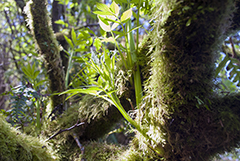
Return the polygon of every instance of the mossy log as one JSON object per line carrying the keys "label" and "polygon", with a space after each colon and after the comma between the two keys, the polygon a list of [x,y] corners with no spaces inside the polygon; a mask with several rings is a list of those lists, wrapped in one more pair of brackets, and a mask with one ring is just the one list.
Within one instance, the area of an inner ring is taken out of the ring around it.
{"label": "mossy log", "polygon": [[[154,29],[150,36],[153,52],[151,55],[151,75],[149,81],[146,85],[146,96],[143,101],[143,105],[137,116],[138,121],[147,132],[150,137],[155,140],[155,143],[148,140],[140,134],[136,135],[135,148],[130,149],[127,154],[122,157],[127,160],[135,160],[140,158],[148,160],[162,160],[175,161],[182,160],[186,161],[195,160],[208,160],[216,154],[231,150],[239,145],[240,138],[239,131],[240,119],[239,106],[240,100],[239,94],[225,95],[220,95],[214,83],[214,79],[215,62],[219,55],[219,51],[221,44],[226,37],[235,30],[239,29],[238,8],[239,1],[227,0],[197,0],[193,1],[189,0],[164,0],[158,2],[153,16],[155,22]],[[158,147],[158,154],[151,149]]]}

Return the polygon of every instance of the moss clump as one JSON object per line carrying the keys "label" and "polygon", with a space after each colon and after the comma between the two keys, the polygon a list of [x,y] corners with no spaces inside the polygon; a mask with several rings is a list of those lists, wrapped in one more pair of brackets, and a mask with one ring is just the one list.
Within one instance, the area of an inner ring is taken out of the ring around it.
{"label": "moss clump", "polygon": [[126,148],[126,147],[118,145],[118,146],[113,144],[109,144],[96,142],[90,142],[89,144],[85,145],[85,152],[83,156],[82,154],[82,158],[84,158],[89,161],[115,161],[117,160],[116,156],[117,156],[123,152]]}
{"label": "moss clump", "polygon": [[10,124],[6,122],[5,118],[1,115],[0,116],[0,160],[9,161],[49,161],[58,160],[58,157],[54,152],[50,146],[41,139],[40,139],[30,136],[23,134],[19,131],[13,128]]}
{"label": "moss clump", "polygon": [[[63,130],[71,127],[79,121],[79,119],[78,114],[79,116],[78,110],[79,106],[75,105],[74,105],[69,108],[61,115],[55,118],[55,120],[51,121],[51,119],[45,121],[44,124],[42,134],[47,137],[49,137],[53,135],[59,131],[60,129]],[[54,146],[54,147],[59,155],[61,160],[67,160],[73,157],[77,154],[79,149],[75,141],[72,136],[73,133],[80,135],[81,130],[81,126],[73,129],[69,131],[65,131],[55,137],[48,142],[50,142],[55,145]]]}

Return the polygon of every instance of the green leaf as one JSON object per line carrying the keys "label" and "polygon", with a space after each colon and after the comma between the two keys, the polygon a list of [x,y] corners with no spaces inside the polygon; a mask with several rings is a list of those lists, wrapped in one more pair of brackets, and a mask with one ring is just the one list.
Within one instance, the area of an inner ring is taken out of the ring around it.
{"label": "green leaf", "polygon": [[190,26],[191,22],[191,18],[187,21],[186,26]]}
{"label": "green leaf", "polygon": [[62,20],[58,20],[53,22],[56,24],[65,25],[65,22]]}
{"label": "green leaf", "polygon": [[131,18],[132,14],[132,9],[131,8],[129,9],[122,14],[121,18],[121,22],[123,22]]}
{"label": "green leaf", "polygon": [[110,12],[96,11],[95,11],[92,13],[99,15],[104,15],[102,16],[107,15],[112,15],[110,16],[114,15]]}
{"label": "green leaf", "polygon": [[106,18],[102,17],[98,15],[99,16],[97,16],[99,20],[100,20],[106,25],[110,25],[107,19],[106,21]]}
{"label": "green leaf", "polygon": [[30,78],[31,76],[31,75],[25,67],[23,67],[22,70],[26,76]]}
{"label": "green leaf", "polygon": [[113,37],[109,37],[102,40],[105,42],[108,42],[115,43],[115,39]]}
{"label": "green leaf", "polygon": [[131,3],[134,3],[136,6],[139,2],[139,0],[131,0]]}
{"label": "green leaf", "polygon": [[56,0],[60,2],[57,3],[61,4],[66,5],[69,3],[69,0]]}
{"label": "green leaf", "polygon": [[28,67],[31,72],[31,75],[34,76],[35,68],[36,65],[34,61],[34,63],[31,68],[30,64],[28,64]]}
{"label": "green leaf", "polygon": [[110,32],[111,31],[111,27],[109,23],[108,25],[105,23],[100,19],[99,20],[99,24],[102,29],[107,32]]}
{"label": "green leaf", "polygon": [[115,60],[116,58],[114,53],[112,56],[112,60],[111,67],[110,68],[112,73],[114,73],[115,65]]}
{"label": "green leaf", "polygon": [[227,71],[228,71],[235,67],[235,65],[230,61],[227,67]]}
{"label": "green leaf", "polygon": [[119,37],[125,36],[125,32],[121,31],[121,32],[118,31],[114,31],[112,32],[116,34],[120,36]]}
{"label": "green leaf", "polygon": [[128,3],[128,0],[113,0],[117,2],[116,3],[120,4],[124,3]]}
{"label": "green leaf", "polygon": [[88,39],[90,37],[91,37],[89,33],[86,31],[81,31],[81,33],[83,36],[82,35],[83,39],[87,40],[85,39]]}
{"label": "green leaf", "polygon": [[93,31],[88,28],[85,28],[85,30],[95,36],[97,35],[93,32]]}
{"label": "green leaf", "polygon": [[235,58],[229,57],[229,58],[233,64],[238,64],[239,62],[239,60]]}
{"label": "green leaf", "polygon": [[97,51],[100,50],[100,49],[102,45],[102,43],[100,39],[98,38],[97,37],[94,41],[93,45],[96,47]]}
{"label": "green leaf", "polygon": [[98,87],[88,87],[90,88],[82,89],[71,89],[63,92],[58,95],[68,94],[72,94],[66,98],[66,100],[73,96],[77,94],[81,94],[79,93],[94,95],[94,96],[98,95],[98,91],[102,91],[102,89]]}
{"label": "green leaf", "polygon": [[119,13],[119,9],[120,10],[118,5],[113,1],[114,2],[110,5],[110,9],[115,15],[116,16],[118,17]]}
{"label": "green leaf", "polygon": [[41,71],[35,71],[33,77],[33,79],[36,79],[40,72]]}
{"label": "green leaf", "polygon": [[132,31],[137,29],[143,26],[141,25],[139,26],[138,26],[134,28],[127,32],[128,33],[132,32]]}
{"label": "green leaf", "polygon": [[105,63],[109,69],[111,67],[110,64],[111,66],[111,61],[110,57],[106,51],[104,54],[105,59]]}
{"label": "green leaf", "polygon": [[104,12],[110,12],[111,14],[111,11],[107,5],[102,3],[97,3],[96,6],[98,9]]}
{"label": "green leaf", "polygon": [[66,36],[64,35],[65,38],[69,45],[73,48],[74,48],[74,46],[71,40],[72,39],[70,39]]}
{"label": "green leaf", "polygon": [[227,54],[226,54],[225,58],[221,61],[217,68],[216,67],[215,77],[217,77],[220,72],[224,67],[229,60],[229,58]]}
{"label": "green leaf", "polygon": [[77,39],[76,34],[73,28],[72,28],[71,32],[71,36],[72,40],[75,45],[77,44]]}
{"label": "green leaf", "polygon": [[33,86],[37,87],[38,87],[38,86],[43,84],[43,83],[47,81],[48,80],[42,80],[40,81]]}
{"label": "green leaf", "polygon": [[54,22],[54,23],[66,26],[67,27],[68,27],[68,23],[66,23],[62,20],[58,20]]}
{"label": "green leaf", "polygon": [[78,52],[84,52],[89,50],[87,47],[86,49],[84,45],[82,48],[78,48],[73,51]]}

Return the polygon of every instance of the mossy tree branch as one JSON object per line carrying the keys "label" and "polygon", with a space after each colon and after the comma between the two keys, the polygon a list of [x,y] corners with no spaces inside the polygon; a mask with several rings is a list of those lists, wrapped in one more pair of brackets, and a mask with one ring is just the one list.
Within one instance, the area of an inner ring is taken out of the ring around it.
{"label": "mossy tree branch", "polygon": [[239,32],[240,26],[240,0],[236,0],[234,1],[236,8],[236,10],[233,14],[232,20],[230,28],[229,28],[227,33],[229,34],[226,36],[230,36],[228,35],[233,34],[237,32],[238,30]]}
{"label": "mossy tree branch", "polygon": [[[218,52],[223,41],[232,31],[238,29],[238,1],[228,0],[202,0],[194,1],[186,0],[182,1],[172,0],[159,1],[154,13],[155,21],[154,29],[150,36],[151,42],[151,48],[155,50],[151,55],[152,60],[151,69],[152,74],[146,88],[146,97],[137,118],[150,137],[154,138],[158,144],[150,143],[142,135],[137,135],[138,143],[135,147],[140,151],[146,151],[142,154],[142,158],[152,160],[156,159],[171,160],[207,160],[215,154],[230,150],[238,146],[240,139],[239,131],[240,117],[237,106],[240,102],[238,94],[227,96],[220,95],[215,91],[214,78],[215,62],[218,57]],[[156,146],[162,150],[161,156],[157,155],[150,149],[148,144],[154,147]],[[134,160],[129,155],[128,160]]]}
{"label": "mossy tree branch", "polygon": [[[40,1],[38,0],[35,0],[28,2],[28,9],[26,9],[29,19],[29,23],[31,30],[31,31],[34,36],[37,45],[40,52],[43,56],[46,62],[47,73],[48,73],[50,84],[50,88],[51,92],[61,92],[65,91],[65,87],[64,78],[65,76],[60,55],[60,51],[58,43],[54,35],[51,25],[47,10],[46,5],[47,4],[45,0]],[[52,97],[52,101],[53,107],[55,107],[60,104],[64,102],[65,98],[65,95],[58,96],[56,95]]]}

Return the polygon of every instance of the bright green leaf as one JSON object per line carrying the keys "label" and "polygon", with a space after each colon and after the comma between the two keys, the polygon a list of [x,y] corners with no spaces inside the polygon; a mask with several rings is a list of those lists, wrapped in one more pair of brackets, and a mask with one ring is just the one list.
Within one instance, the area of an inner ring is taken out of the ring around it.
{"label": "bright green leaf", "polygon": [[112,15],[110,16],[114,15],[110,12],[96,11],[95,11],[92,13],[99,15],[104,15],[102,16],[107,15]]}
{"label": "bright green leaf", "polygon": [[107,52],[104,53],[105,60],[105,64],[106,64],[108,68],[110,68],[111,62],[110,56],[109,56]]}
{"label": "bright green leaf", "polygon": [[102,43],[100,39],[98,38],[97,37],[94,41],[93,45],[96,47],[97,51],[100,50],[100,49],[102,45]]}
{"label": "bright green leaf", "polygon": [[102,29],[107,32],[110,32],[111,30],[110,24],[106,25],[108,24],[104,23],[100,18],[99,20],[99,24]]}
{"label": "bright green leaf", "polygon": [[62,20],[58,20],[54,22],[56,24],[65,25],[65,22]]}
{"label": "bright green leaf", "polygon": [[100,20],[106,25],[110,25],[108,20],[105,19],[107,18],[102,17],[98,15],[99,16],[97,16],[99,20]]}
{"label": "bright green leaf", "polygon": [[98,9],[104,12],[111,12],[111,11],[107,5],[102,3],[97,3],[96,6]]}
{"label": "bright green leaf", "polygon": [[106,38],[102,41],[107,42],[115,43],[115,39],[113,37],[110,37]]}
{"label": "bright green leaf", "polygon": [[110,6],[111,11],[116,15],[114,16],[118,16],[119,14],[119,10],[120,10],[118,5],[113,1],[113,2]]}
{"label": "bright green leaf", "polygon": [[76,45],[77,41],[76,34],[73,28],[72,27],[71,33],[71,37],[74,44]]}
{"label": "bright green leaf", "polygon": [[123,22],[131,18],[132,14],[132,9],[131,8],[129,9],[122,14],[121,18],[121,22]]}
{"label": "bright green leaf", "polygon": [[116,34],[120,36],[119,37],[125,36],[125,33],[124,32],[114,31],[112,32]]}
{"label": "bright green leaf", "polygon": [[120,4],[124,3],[128,3],[128,0],[113,0],[117,2],[116,3]]}
{"label": "bright green leaf", "polygon": [[133,28],[129,31],[126,33],[130,33],[135,30],[143,26],[141,25],[139,26],[138,26],[134,28]]}
{"label": "bright green leaf", "polygon": [[54,22],[54,23],[66,26],[67,28],[68,26],[69,25],[62,20],[58,20]]}

